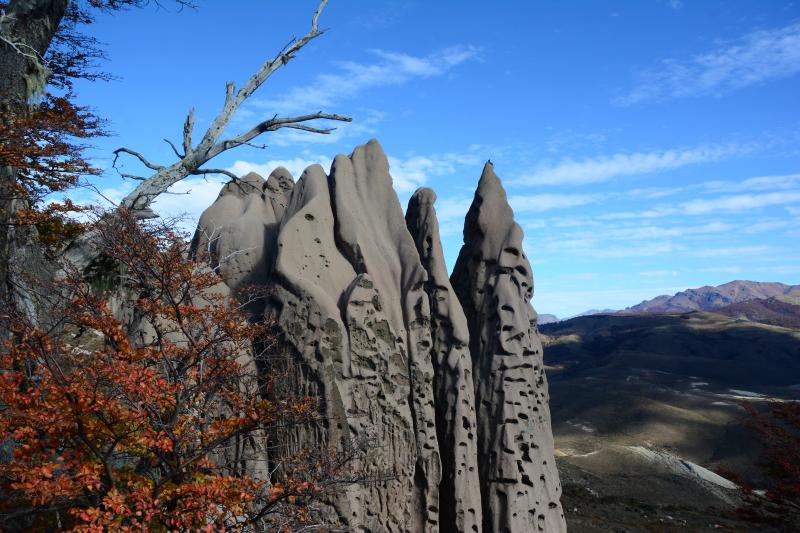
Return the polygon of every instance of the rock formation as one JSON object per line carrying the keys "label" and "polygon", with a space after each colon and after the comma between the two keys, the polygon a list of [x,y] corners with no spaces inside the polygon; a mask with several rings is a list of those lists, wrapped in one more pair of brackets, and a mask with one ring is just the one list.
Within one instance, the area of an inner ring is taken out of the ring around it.
{"label": "rock formation", "polygon": [[529,303],[533,293],[532,270],[522,247],[523,232],[516,222],[499,179],[489,161],[485,166],[465,222],[464,242],[450,280],[467,317],[476,394],[478,453],[484,531],[565,531],[564,517],[559,500],[561,489],[555,462],[548,402],[548,393],[535,312]]}
{"label": "rock formation", "polygon": [[[252,173],[224,187],[215,203],[202,216],[192,245],[197,252],[207,251],[209,263],[235,291],[254,285],[268,289],[265,301],[250,310],[274,318],[282,338],[280,349],[293,364],[292,386],[297,394],[319,398],[324,422],[290,431],[285,449],[296,450],[311,446],[344,449],[362,441],[376,443],[352,468],[374,476],[375,482],[351,486],[327,501],[321,511],[328,521],[358,531],[531,531],[530,524],[555,531],[563,529],[547,407],[547,396],[533,311],[529,304],[532,281],[524,254],[511,268],[526,269],[512,274],[492,266],[489,278],[464,273],[459,294],[451,287],[443,257],[431,190],[421,189],[413,196],[405,217],[393,188],[386,157],[376,140],[334,160],[329,177],[319,165],[309,166],[295,185],[286,169],[276,169],[266,181]],[[497,219],[498,228],[483,228],[484,234],[508,236],[499,246],[521,250],[521,234],[506,205],[507,217]],[[487,264],[497,240],[483,247],[471,234],[464,248],[475,249],[475,264]],[[507,475],[517,483],[503,485],[506,500],[501,506],[498,479],[485,466],[501,470],[519,466],[524,472]],[[478,288],[503,301],[502,307],[465,298]],[[515,370],[491,369],[501,363],[498,346],[509,349]],[[496,428],[501,431],[513,453],[499,461]],[[494,335],[489,329],[507,325],[518,328],[513,339]],[[514,310],[502,325],[496,316],[508,306]],[[507,406],[494,400],[503,398],[515,405]],[[484,322],[478,314],[489,311]]]}
{"label": "rock formation", "polygon": [[438,223],[434,207],[436,196],[431,189],[421,188],[411,197],[406,214],[407,227],[415,241],[418,253],[428,275],[425,290],[431,302],[431,315],[432,355],[435,372],[436,423],[442,461],[442,482],[440,488],[440,524],[444,531],[480,531],[482,520],[478,466],[474,388],[472,376],[472,363],[469,352],[469,333],[465,316],[449,281],[440,239]]}

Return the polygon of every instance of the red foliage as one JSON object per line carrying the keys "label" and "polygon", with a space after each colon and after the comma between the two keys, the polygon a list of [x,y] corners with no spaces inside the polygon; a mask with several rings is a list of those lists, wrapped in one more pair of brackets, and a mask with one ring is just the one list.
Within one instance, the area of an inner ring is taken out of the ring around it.
{"label": "red foliage", "polygon": [[753,522],[772,526],[782,531],[800,531],[800,402],[792,401],[771,401],[766,411],[757,409],[754,404],[746,402],[742,404],[750,416],[748,423],[758,434],[764,447],[765,460],[762,465],[768,484],[765,490],[757,491],[743,479],[733,472],[726,470],[722,474],[738,484],[742,489],[743,506],[739,509],[739,514]]}
{"label": "red foliage", "polygon": [[76,185],[81,175],[99,173],[83,157],[84,146],[76,140],[94,137],[103,134],[101,122],[86,109],[76,106],[66,97],[47,95],[36,107],[13,114],[6,114],[0,122],[0,161],[17,169],[17,186],[19,195],[34,204],[53,192],[61,192]]}
{"label": "red foliage", "polygon": [[277,483],[268,481],[265,444],[276,428],[308,421],[315,409],[313,400],[271,393],[284,377],[275,372],[268,378],[258,371],[254,346],[269,346],[272,341],[269,325],[248,322],[236,301],[227,296],[217,274],[186,258],[186,241],[158,226],[143,226],[123,212],[104,218],[97,227],[104,255],[114,267],[124,291],[99,297],[81,275],[70,275],[56,289],[65,301],[53,303],[58,315],[47,327],[34,325],[10,310],[2,317],[14,338],[0,349],[0,439],[9,454],[0,464],[0,525],[52,528],[56,525],[78,531],[124,531],[149,529],[169,531],[237,529],[267,522],[283,526],[305,519],[307,503],[330,478],[329,464],[308,452]]}

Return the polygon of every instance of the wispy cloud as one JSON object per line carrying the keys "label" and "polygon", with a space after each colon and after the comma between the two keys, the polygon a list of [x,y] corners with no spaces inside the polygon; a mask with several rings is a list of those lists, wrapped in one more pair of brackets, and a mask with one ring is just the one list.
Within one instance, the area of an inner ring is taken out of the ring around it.
{"label": "wispy cloud", "polygon": [[714,192],[731,192],[778,190],[782,190],[800,188],[800,173],[772,176],[762,176],[750,178],[738,182],[724,181],[712,181],[706,182],[701,185],[704,189]]}
{"label": "wispy cloud", "polygon": [[678,209],[679,214],[692,215],[701,215],[719,212],[736,212],[778,205],[790,204],[800,202],[800,190],[790,192],[774,192],[759,194],[747,194],[728,196],[712,199],[696,199],[681,204]]}
{"label": "wispy cloud", "polygon": [[447,176],[456,173],[458,169],[467,166],[477,167],[482,161],[482,157],[475,149],[464,152],[423,155],[409,155],[405,157],[397,157],[389,156],[390,171],[393,178],[394,187],[399,194],[403,195],[409,193],[426,184],[430,177]]}
{"label": "wispy cloud", "polygon": [[375,87],[405,84],[413,79],[423,79],[444,75],[457,66],[478,56],[480,50],[477,46],[461,45],[442,49],[424,56],[414,56],[403,53],[372,50],[373,54],[377,57],[377,61],[372,63],[361,63],[349,61],[335,63],[339,70],[335,73],[319,74],[311,84],[290,89],[280,96],[269,99],[261,99],[254,101],[254,106],[271,112],[288,113],[328,108],[337,102],[357,96],[360,92]]}
{"label": "wispy cloud", "polygon": [[603,195],[591,194],[561,194],[541,193],[543,194],[515,195],[510,197],[509,202],[513,210],[517,213],[542,212],[557,209],[576,207],[598,202],[602,200]]}
{"label": "wispy cloud", "polygon": [[699,257],[707,257],[709,258],[725,256],[750,257],[765,254],[773,249],[768,246],[738,246],[736,247],[730,247],[712,248],[693,252],[692,255]]}
{"label": "wispy cloud", "polygon": [[639,82],[631,91],[616,100],[619,105],[631,105],[646,101],[658,101],[674,98],[708,95],[718,95],[773,79],[788,77],[800,73],[800,22],[779,28],[752,32],[735,41],[685,60],[665,59],[657,66],[643,71],[639,76]]}
{"label": "wispy cloud", "polygon": [[308,155],[306,156],[283,160],[270,160],[262,163],[240,160],[235,161],[235,163],[226,169],[239,176],[254,172],[265,178],[275,169],[281,166],[289,170],[296,181],[307,167],[314,164],[321,164],[326,171],[329,171],[332,159],[319,155]]}
{"label": "wispy cloud", "polygon": [[577,160],[566,159],[553,165],[541,166],[529,174],[512,182],[517,185],[579,185],[607,181],[617,177],[652,173],[674,169],[690,165],[710,162],[749,153],[759,149],[758,145],[752,143],[748,144],[729,143],[704,145],[687,148],[645,152],[621,153]]}

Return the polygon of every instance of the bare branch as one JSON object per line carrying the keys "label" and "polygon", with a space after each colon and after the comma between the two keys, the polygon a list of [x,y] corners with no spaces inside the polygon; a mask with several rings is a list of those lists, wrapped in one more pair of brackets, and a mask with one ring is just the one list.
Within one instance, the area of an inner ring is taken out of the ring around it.
{"label": "bare branch", "polygon": [[115,156],[112,166],[116,168],[116,163],[121,153],[126,153],[135,157],[141,161],[144,165],[152,170],[160,171],[165,167],[158,165],[156,165],[150,162],[140,153],[130,149],[122,147],[113,152]]}
{"label": "bare branch", "polygon": [[239,176],[229,171],[222,169],[197,169],[191,172],[192,175],[197,175],[218,174],[225,175],[229,177],[235,181],[239,181]]}
{"label": "bare branch", "polygon": [[139,181],[146,181],[147,178],[135,175],[124,173],[123,173],[118,170],[118,174],[123,178],[126,179],[131,179]]}
{"label": "bare branch", "polygon": [[351,122],[353,118],[345,116],[320,112],[301,116],[280,118],[276,116],[268,120],[263,121],[248,131],[232,139],[221,142],[213,147],[209,152],[209,156],[213,157],[224,151],[234,147],[249,143],[253,139],[265,132],[277,130],[283,128],[305,129],[313,132],[326,134],[332,132],[333,128],[328,129],[305,127],[303,128],[297,127],[297,123],[306,122],[313,120],[322,119],[346,122]]}
{"label": "bare branch", "polygon": [[180,154],[175,145],[169,140],[165,138],[163,140],[168,144],[169,144],[176,156],[181,159],[185,157],[185,154]]}
{"label": "bare branch", "polygon": [[170,143],[180,160],[163,167],[152,164],[139,153],[126,148],[121,148],[114,152],[117,157],[122,153],[127,153],[136,157],[149,168],[157,172],[144,181],[121,202],[120,206],[136,212],[144,212],[157,196],[164,193],[174,184],[190,175],[219,174],[238,179],[232,172],[216,169],[201,169],[203,165],[224,151],[243,145],[264,148],[250,143],[263,133],[285,128],[296,129],[321,134],[329,134],[334,128],[316,127],[304,123],[320,119],[345,122],[351,121],[351,117],[321,112],[293,117],[280,118],[276,115],[245,132],[228,140],[218,141],[221,135],[229,125],[233,115],[247,98],[257,89],[277,70],[286,64],[309,42],[323,33],[318,26],[320,16],[328,0],[322,0],[314,14],[309,32],[299,39],[292,39],[277,55],[263,63],[255,73],[237,90],[233,82],[227,82],[225,100],[222,108],[197,145],[193,147],[192,136],[195,114],[194,109],[190,110],[183,127],[183,155]]}
{"label": "bare branch", "polygon": [[322,0],[312,19],[312,31],[317,31],[318,25],[318,20],[323,10],[327,3],[327,0]]}
{"label": "bare branch", "polygon": [[192,136],[194,125],[195,110],[193,107],[189,112],[185,121],[183,129],[183,140],[184,154],[189,154],[192,150]]}
{"label": "bare branch", "polygon": [[215,144],[219,136],[228,124],[233,114],[245,100],[269,78],[274,72],[287,63],[310,41],[322,34],[318,28],[318,20],[328,0],[322,0],[314,14],[310,31],[299,39],[294,39],[273,58],[264,62],[258,70],[241,88],[232,99],[233,85],[229,83],[227,87],[226,101],[223,110],[208,129],[200,145],[209,149]]}
{"label": "bare branch", "polygon": [[310,126],[299,124],[287,124],[280,127],[282,128],[286,128],[302,130],[320,134],[329,134],[337,128],[317,128]]}

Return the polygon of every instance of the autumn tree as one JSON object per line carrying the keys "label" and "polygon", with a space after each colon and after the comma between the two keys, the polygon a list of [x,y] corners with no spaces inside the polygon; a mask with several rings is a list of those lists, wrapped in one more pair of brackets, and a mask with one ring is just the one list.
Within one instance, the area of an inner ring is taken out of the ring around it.
{"label": "autumn tree", "polygon": [[[310,449],[276,461],[269,448],[281,444],[282,433],[312,416],[314,399],[297,398],[285,387],[286,363],[269,365],[270,326],[245,314],[214,272],[187,258],[186,239],[172,232],[169,221],[154,222],[150,204],[174,184],[190,175],[225,174],[235,181],[238,176],[206,165],[221,152],[251,144],[263,134],[288,127],[326,135],[334,129],[314,120],[350,121],[349,117],[319,111],[292,117],[269,116],[239,134],[226,135],[233,115],[264,82],[322,32],[317,25],[326,0],[315,10],[309,32],[291,41],[238,88],[231,82],[226,85],[223,108],[198,140],[194,134],[194,111],[188,112],[174,163],[156,164],[131,148],[119,148],[115,157],[134,157],[152,172],[149,176],[122,175],[140,183],[119,205],[83,227],[65,216],[75,207],[65,194],[85,176],[98,173],[84,157],[87,140],[104,133],[102,120],[73,102],[72,81],[81,77],[102,78],[93,67],[103,50],[77,31],[97,9],[115,10],[148,4],[147,0],[17,0],[0,4],[0,202],[0,305],[2,309],[0,371],[0,527],[91,530],[149,528],[171,530],[286,527],[313,518],[307,503],[344,483],[358,481],[357,473],[341,470],[365,448],[357,442],[341,453]],[[42,243],[72,241],[61,255],[45,257]],[[62,202],[52,202],[54,193],[62,193]]]}
{"label": "autumn tree", "polygon": [[[70,201],[45,203],[45,199],[74,187],[82,176],[94,175],[100,172],[83,157],[87,139],[105,134],[101,120],[87,109],[74,103],[73,83],[78,79],[107,79],[108,75],[96,69],[96,62],[104,56],[96,40],[79,30],[93,22],[93,14],[99,10],[117,10],[147,4],[145,0],[13,0],[0,3],[0,227],[0,301],[13,302],[19,310],[35,318],[38,305],[28,285],[30,280],[48,278],[56,268],[45,257],[40,244],[55,245],[75,237],[81,226],[68,216],[78,208]],[[183,0],[171,0],[181,5],[188,4]]]}
{"label": "autumn tree", "polygon": [[[43,258],[37,226],[49,241],[72,240],[82,229],[65,215],[76,206],[68,201],[58,204],[48,203],[45,209],[42,200],[74,186],[80,177],[97,173],[84,157],[85,140],[104,133],[102,122],[88,110],[73,103],[72,83],[75,79],[108,77],[95,69],[95,62],[103,56],[102,47],[78,29],[93,22],[93,11],[122,9],[160,3],[156,0],[14,0],[0,5],[0,141],[0,224],[5,230],[0,235],[0,300],[9,300],[33,317],[38,307],[35,296],[28,288],[25,273],[46,279],[54,268]],[[120,148],[114,154],[133,156],[154,173],[149,177],[122,175],[141,182],[119,207],[128,209],[141,219],[154,216],[149,207],[156,197],[184,178],[194,175],[224,174],[234,179],[238,178],[223,169],[208,168],[203,166],[224,151],[249,144],[262,134],[284,128],[290,128],[325,134],[333,129],[308,123],[317,120],[350,121],[349,117],[319,111],[294,117],[271,115],[251,128],[228,138],[221,138],[236,111],[273,73],[290,62],[304,46],[323,33],[317,24],[327,0],[322,1],[313,16],[310,32],[292,40],[272,58],[265,61],[237,91],[234,82],[227,83],[223,108],[198,142],[193,141],[194,111],[189,112],[183,128],[182,151],[172,144],[178,161],[165,165],[153,163],[134,149]],[[70,248],[66,261],[83,269],[98,258],[94,244],[94,233],[90,232]],[[174,5],[193,6],[191,0],[170,0]]]}
{"label": "autumn tree", "polygon": [[757,435],[763,446],[763,458],[760,464],[766,485],[763,489],[757,490],[740,475],[732,469],[724,468],[720,470],[721,474],[737,483],[741,489],[742,505],[737,511],[740,516],[753,523],[774,528],[781,531],[794,532],[800,528],[800,403],[793,401],[770,401],[765,409],[760,409],[751,402],[741,402],[749,417],[745,422]]}
{"label": "autumn tree", "polygon": [[[286,428],[314,420],[315,399],[302,398],[280,389],[286,377],[269,361],[274,340],[269,323],[248,320],[242,303],[232,298],[217,274],[188,256],[188,242],[163,223],[140,223],[128,211],[118,211],[112,224],[101,218],[97,243],[123,290],[102,295],[81,273],[72,272],[55,292],[65,299],[64,312],[47,324],[35,324],[11,308],[3,313],[4,326],[15,334],[0,350],[0,438],[6,455],[0,463],[0,529],[143,530],[184,531],[230,529],[264,530],[301,524],[313,518],[309,502],[342,484],[353,482],[352,472],[342,470],[355,456],[307,450],[278,464],[270,462],[270,446]],[[259,367],[273,368],[271,373],[259,372]]]}

